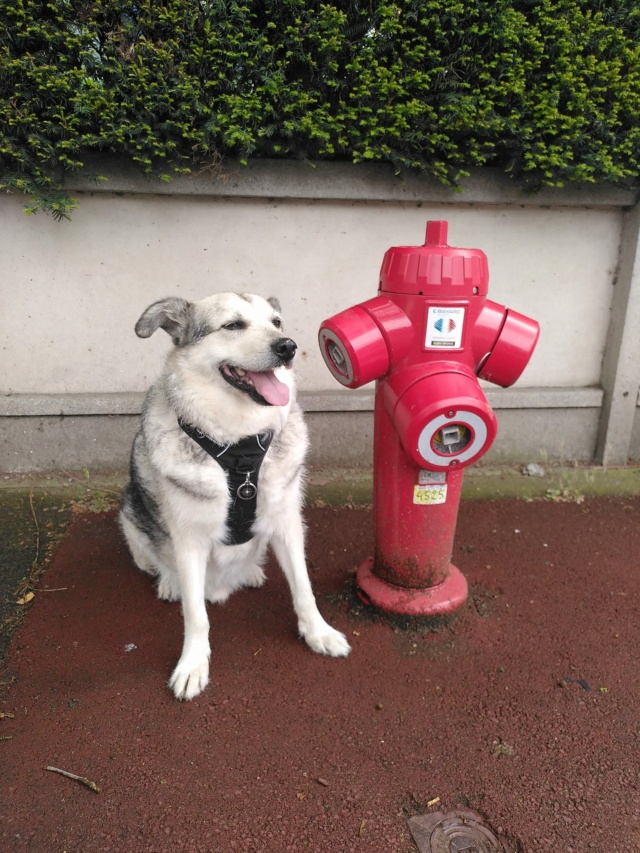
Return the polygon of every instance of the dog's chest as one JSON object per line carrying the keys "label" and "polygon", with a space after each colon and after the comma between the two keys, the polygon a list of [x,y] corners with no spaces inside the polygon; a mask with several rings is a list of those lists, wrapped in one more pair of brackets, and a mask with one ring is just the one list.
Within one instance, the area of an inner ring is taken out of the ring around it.
{"label": "dog's chest", "polygon": [[256,517],[260,484],[260,472],[273,438],[273,432],[269,431],[246,437],[235,443],[221,444],[216,442],[199,429],[179,418],[178,422],[183,432],[187,435],[207,453],[222,470],[226,477],[229,496],[226,524],[227,535],[224,544],[237,545],[250,541],[253,537],[253,527]]}

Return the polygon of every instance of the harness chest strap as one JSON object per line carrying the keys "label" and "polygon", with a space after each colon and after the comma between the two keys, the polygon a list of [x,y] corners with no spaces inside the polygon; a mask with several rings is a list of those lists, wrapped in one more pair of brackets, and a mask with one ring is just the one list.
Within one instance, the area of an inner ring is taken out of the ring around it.
{"label": "harness chest strap", "polygon": [[246,437],[234,444],[220,445],[196,427],[179,418],[178,423],[182,430],[188,435],[218,463],[226,473],[231,499],[227,520],[228,536],[225,544],[241,544],[249,541],[253,538],[252,527],[256,514],[259,471],[273,438],[273,431]]}

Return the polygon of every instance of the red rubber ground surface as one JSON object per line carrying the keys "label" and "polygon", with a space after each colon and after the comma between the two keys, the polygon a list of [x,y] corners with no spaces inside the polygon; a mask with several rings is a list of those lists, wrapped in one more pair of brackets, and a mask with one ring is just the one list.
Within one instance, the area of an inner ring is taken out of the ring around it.
{"label": "red rubber ground surface", "polygon": [[[462,805],[474,808],[522,853],[636,853],[640,848],[640,499],[592,499],[581,504],[513,501],[463,502],[453,558],[470,583],[471,598],[454,624],[437,632],[395,626],[366,614],[353,600],[349,583],[355,568],[371,552],[371,515],[367,510],[323,508],[308,510],[308,554],[320,607],[328,621],[346,632],[354,650],[348,660],[318,658],[298,639],[286,585],[272,562],[264,588],[237,593],[224,607],[212,607],[212,674],[210,687],[191,703],[178,703],[164,686],[182,644],[180,607],[156,600],[149,579],[134,570],[112,515],[83,515],[75,521],[39,586],[59,591],[37,594],[25,623],[13,639],[2,681],[14,680],[0,695],[0,850],[80,853],[103,851],[216,851],[339,853],[369,851],[404,853],[415,849],[406,825],[410,815]],[[94,780],[101,793],[43,769],[49,764]]]}

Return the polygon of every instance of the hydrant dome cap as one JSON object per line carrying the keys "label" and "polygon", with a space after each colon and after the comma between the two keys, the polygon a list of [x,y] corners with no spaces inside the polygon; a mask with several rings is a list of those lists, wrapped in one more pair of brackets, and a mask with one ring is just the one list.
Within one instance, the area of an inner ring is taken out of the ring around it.
{"label": "hydrant dome cap", "polygon": [[447,243],[447,221],[438,221],[427,222],[426,241],[423,246],[401,246],[389,248],[384,257],[380,273],[380,292],[430,296],[437,298],[467,298],[473,296],[487,296],[489,278],[487,257],[480,249],[451,247]]}

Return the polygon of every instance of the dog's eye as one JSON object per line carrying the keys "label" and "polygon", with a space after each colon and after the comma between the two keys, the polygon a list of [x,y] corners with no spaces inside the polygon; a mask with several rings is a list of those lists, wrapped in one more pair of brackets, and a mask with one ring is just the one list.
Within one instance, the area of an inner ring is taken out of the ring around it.
{"label": "dog's eye", "polygon": [[281,329],[282,327],[282,321],[279,317],[274,317],[272,321],[272,323],[277,329]]}
{"label": "dog's eye", "polygon": [[247,328],[247,323],[242,320],[235,320],[225,324],[221,327],[227,330],[232,331],[243,330]]}

